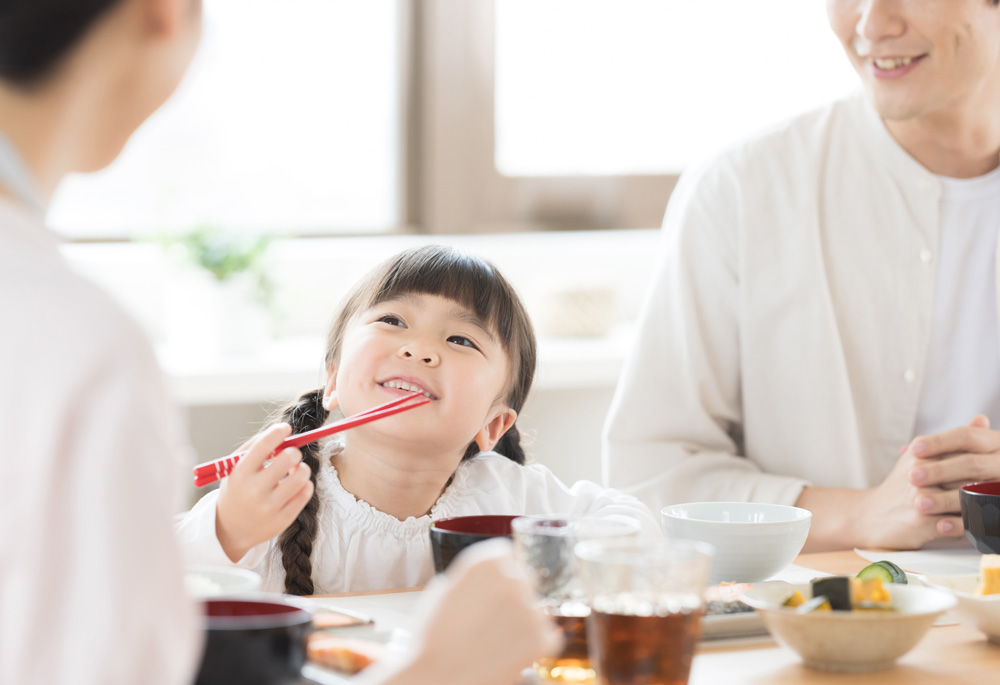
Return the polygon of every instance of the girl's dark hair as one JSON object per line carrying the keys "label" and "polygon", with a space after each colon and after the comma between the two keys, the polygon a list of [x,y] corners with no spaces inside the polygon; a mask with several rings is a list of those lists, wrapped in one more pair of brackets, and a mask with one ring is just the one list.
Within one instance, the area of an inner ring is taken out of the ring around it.
{"label": "girl's dark hair", "polygon": [[[285,572],[286,593],[298,595],[314,595],[311,573],[311,553],[316,536],[319,501],[315,488],[313,495],[295,520],[279,537],[282,565]],[[296,402],[282,410],[282,419],[292,427],[293,434],[315,429],[324,425],[329,413],[322,405],[324,390],[321,388],[304,394]],[[303,462],[311,469],[311,481],[316,485],[316,475],[319,468],[319,443],[313,442],[300,448]]]}
{"label": "girl's dark hair", "polygon": [[[409,294],[428,294],[448,298],[474,313],[498,340],[510,364],[510,380],[499,400],[516,412],[521,411],[531,386],[536,364],[536,341],[529,317],[514,288],[489,262],[447,246],[431,245],[403,251],[380,265],[357,284],[344,299],[333,321],[327,339],[325,363],[328,373],[338,362],[344,336],[350,322],[358,313],[379,303]],[[315,490],[313,497],[295,521],[280,537],[279,543],[285,575],[286,592],[293,594],[313,594],[310,557],[317,530],[318,494]],[[294,433],[316,429],[326,421],[328,413],[322,406],[323,388],[306,393],[283,411],[282,419],[291,425]],[[497,442],[496,451],[519,464],[526,462],[516,423]],[[318,446],[314,443],[302,448],[303,460],[311,468],[314,485],[319,464]],[[474,440],[466,449],[463,460],[474,456],[480,451]]]}
{"label": "girl's dark hair", "polygon": [[25,87],[37,84],[50,74],[101,15],[120,2],[120,0],[0,0],[0,78]]}

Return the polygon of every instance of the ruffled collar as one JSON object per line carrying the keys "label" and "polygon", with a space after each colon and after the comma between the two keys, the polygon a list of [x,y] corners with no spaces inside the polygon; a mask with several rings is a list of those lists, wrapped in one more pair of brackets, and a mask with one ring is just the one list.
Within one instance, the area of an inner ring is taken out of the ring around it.
{"label": "ruffled collar", "polygon": [[434,520],[451,515],[456,510],[467,487],[470,459],[460,463],[453,475],[451,481],[427,514],[402,520],[375,508],[365,501],[357,498],[343,487],[332,458],[343,451],[344,443],[330,443],[323,451],[320,468],[317,474],[317,484],[321,491],[321,516],[348,517],[365,527],[389,531],[399,535],[426,535],[427,528]]}

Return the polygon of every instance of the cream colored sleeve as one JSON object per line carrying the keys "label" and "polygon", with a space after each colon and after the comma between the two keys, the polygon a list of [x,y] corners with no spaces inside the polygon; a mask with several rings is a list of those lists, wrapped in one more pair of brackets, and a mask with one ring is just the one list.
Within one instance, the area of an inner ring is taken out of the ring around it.
{"label": "cream colored sleeve", "polygon": [[765,473],[739,452],[742,426],[740,321],[742,316],[740,281],[741,257],[739,249],[743,202],[733,172],[720,162],[685,175],[672,196],[664,223],[658,266],[640,313],[635,343],[627,360],[612,403],[604,434],[603,473],[606,484],[638,497],[658,513],[665,504],[695,501],[761,501],[794,504],[805,482],[776,473]]}

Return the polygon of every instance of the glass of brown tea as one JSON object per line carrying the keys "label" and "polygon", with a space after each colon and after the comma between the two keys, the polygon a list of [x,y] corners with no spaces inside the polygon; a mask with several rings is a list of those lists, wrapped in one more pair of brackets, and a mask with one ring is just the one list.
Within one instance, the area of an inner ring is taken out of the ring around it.
{"label": "glass of brown tea", "polygon": [[559,683],[589,684],[594,682],[595,674],[589,661],[586,619],[590,612],[577,571],[577,561],[572,551],[577,543],[588,540],[636,537],[641,527],[639,522],[628,517],[596,518],[577,516],[524,516],[512,520],[512,528],[515,551],[533,571],[537,579],[541,609],[555,620],[563,632],[565,645],[559,657],[541,660],[533,666],[542,682]]}
{"label": "glass of brown tea", "polygon": [[590,609],[587,624],[590,658],[597,675],[595,682],[604,685],[685,685],[688,681],[694,651],[700,632],[700,620],[703,612],[704,594],[715,550],[706,543],[675,539],[645,541],[627,540],[586,540],[575,547],[579,573]]}

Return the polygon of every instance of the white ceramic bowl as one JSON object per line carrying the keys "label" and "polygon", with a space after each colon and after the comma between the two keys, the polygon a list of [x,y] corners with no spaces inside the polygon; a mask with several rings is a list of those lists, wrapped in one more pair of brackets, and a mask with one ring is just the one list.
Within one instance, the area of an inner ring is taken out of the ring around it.
{"label": "white ceramic bowl", "polygon": [[975,595],[980,583],[980,577],[978,573],[948,575],[926,574],[917,577],[919,581],[936,588],[942,589],[954,595],[958,603],[954,613],[962,622],[975,628],[984,633],[990,642],[1000,645],[1000,595]]}
{"label": "white ceramic bowl", "polygon": [[773,504],[709,502],[669,505],[660,511],[667,536],[703,541],[715,546],[716,554],[710,582],[753,582],[768,579],[791,563],[801,550],[808,534],[811,521],[811,512],[797,507]]}
{"label": "white ceramic bowl", "polygon": [[221,566],[203,565],[193,565],[185,568],[184,577],[185,588],[189,596],[197,598],[219,597],[241,595],[255,592],[261,587],[262,578],[256,573],[242,568]]}
{"label": "white ceramic bowl", "polygon": [[786,586],[760,586],[743,594],[740,599],[758,611],[771,634],[779,642],[795,651],[808,667],[826,671],[843,672],[867,672],[890,668],[896,660],[915,646],[941,613],[956,605],[954,596],[935,588],[909,585],[888,585],[893,611],[837,611],[802,614],[781,604],[791,591],[798,590],[807,598],[811,596],[811,587],[806,584]]}

